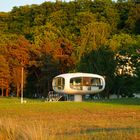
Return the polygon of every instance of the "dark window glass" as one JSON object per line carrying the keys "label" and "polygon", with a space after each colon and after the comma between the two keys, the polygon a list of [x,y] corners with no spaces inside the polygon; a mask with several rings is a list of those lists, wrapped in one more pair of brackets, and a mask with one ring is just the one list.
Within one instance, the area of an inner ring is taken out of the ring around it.
{"label": "dark window glass", "polygon": [[74,77],[76,78],[71,78],[70,81],[70,88],[78,90],[82,90],[82,78],[80,77]]}
{"label": "dark window glass", "polygon": [[63,90],[64,88],[65,83],[65,79],[61,77],[57,77],[59,78],[55,78],[53,81],[53,85],[54,89],[59,90]]}
{"label": "dark window glass", "polygon": [[85,90],[84,86],[85,88],[86,86],[88,90],[91,90],[91,87],[94,87],[92,86],[102,88],[102,83],[100,78],[86,77],[74,77],[76,78],[71,78],[70,81],[70,88],[78,90]]}

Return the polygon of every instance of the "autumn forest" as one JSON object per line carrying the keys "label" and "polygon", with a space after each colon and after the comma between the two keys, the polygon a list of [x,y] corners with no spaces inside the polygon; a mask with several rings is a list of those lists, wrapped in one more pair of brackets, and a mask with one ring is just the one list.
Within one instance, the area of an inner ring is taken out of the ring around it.
{"label": "autumn forest", "polygon": [[21,71],[24,67],[24,97],[32,98],[36,93],[38,97],[47,96],[48,91],[52,90],[51,83],[53,77],[59,74],[69,72],[81,72],[96,73],[104,76],[106,81],[106,88],[101,95],[103,97],[109,97],[109,95],[113,94],[132,97],[132,93],[140,91],[140,15],[140,5],[139,1],[129,0],[119,0],[116,2],[109,0],[75,0],[77,1],[65,2],[45,2],[40,5],[27,5],[19,7],[15,7],[9,12],[0,12],[0,96],[9,96],[13,94],[19,98],[21,91]]}

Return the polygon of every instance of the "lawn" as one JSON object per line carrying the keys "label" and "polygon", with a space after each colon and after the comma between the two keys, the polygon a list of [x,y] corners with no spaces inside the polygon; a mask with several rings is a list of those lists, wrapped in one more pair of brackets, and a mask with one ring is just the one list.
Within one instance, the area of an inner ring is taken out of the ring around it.
{"label": "lawn", "polygon": [[68,140],[92,140],[90,139],[97,140],[138,140],[140,137],[140,99],[128,99],[96,101],[92,102],[47,102],[36,100],[27,100],[27,103],[21,104],[20,99],[14,98],[0,98],[0,140]]}

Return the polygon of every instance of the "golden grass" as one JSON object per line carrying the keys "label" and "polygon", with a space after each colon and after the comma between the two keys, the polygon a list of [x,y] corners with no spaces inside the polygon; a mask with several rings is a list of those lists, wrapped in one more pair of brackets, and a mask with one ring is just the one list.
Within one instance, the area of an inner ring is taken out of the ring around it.
{"label": "golden grass", "polygon": [[54,102],[50,103],[29,101],[25,104],[20,104],[20,101],[16,99],[7,99],[4,102],[3,99],[0,99],[0,140],[58,140],[68,140],[83,140],[87,139],[92,140],[90,139],[101,140],[138,140],[140,137],[140,105],[117,105],[102,103],[97,103],[91,102],[93,103],[85,102],[78,103],[72,102]]}

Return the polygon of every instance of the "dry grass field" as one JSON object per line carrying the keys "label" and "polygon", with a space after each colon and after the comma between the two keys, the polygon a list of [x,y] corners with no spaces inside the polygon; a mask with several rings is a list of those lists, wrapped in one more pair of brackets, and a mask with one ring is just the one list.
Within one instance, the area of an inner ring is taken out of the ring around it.
{"label": "dry grass field", "polygon": [[126,99],[106,101],[84,102],[77,103],[75,102],[46,102],[34,100],[27,100],[27,104],[20,104],[20,99],[12,98],[0,98],[0,140],[140,140],[140,99]]}

